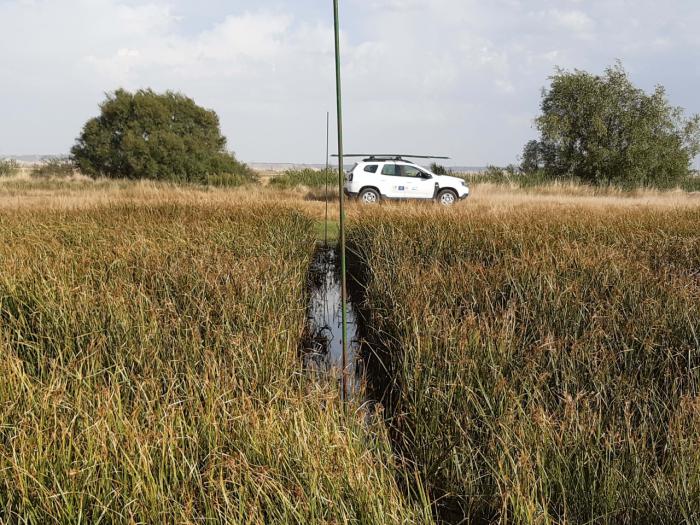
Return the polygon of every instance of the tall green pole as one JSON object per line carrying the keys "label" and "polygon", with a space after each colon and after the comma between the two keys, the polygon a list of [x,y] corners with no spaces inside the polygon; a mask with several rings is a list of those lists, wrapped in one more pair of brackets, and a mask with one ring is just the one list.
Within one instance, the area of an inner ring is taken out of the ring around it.
{"label": "tall green pole", "polygon": [[339,194],[340,210],[339,214],[341,277],[341,304],[342,326],[342,398],[347,400],[347,314],[346,310],[347,298],[346,262],[345,215],[344,180],[345,179],[343,156],[342,90],[341,89],[340,44],[339,13],[338,0],[333,0],[334,14],[336,83],[337,107],[338,147],[338,158]]}

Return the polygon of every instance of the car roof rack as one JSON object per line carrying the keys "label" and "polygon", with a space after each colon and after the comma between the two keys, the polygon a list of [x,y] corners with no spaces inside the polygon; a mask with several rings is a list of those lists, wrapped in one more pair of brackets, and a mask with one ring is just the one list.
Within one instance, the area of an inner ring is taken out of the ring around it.
{"label": "car roof rack", "polygon": [[[425,159],[444,160],[448,160],[451,158],[444,156],[423,155],[403,154],[344,154],[344,158],[363,158],[363,161],[369,162],[374,161],[402,161],[408,159]],[[339,155],[331,155],[337,158]]]}

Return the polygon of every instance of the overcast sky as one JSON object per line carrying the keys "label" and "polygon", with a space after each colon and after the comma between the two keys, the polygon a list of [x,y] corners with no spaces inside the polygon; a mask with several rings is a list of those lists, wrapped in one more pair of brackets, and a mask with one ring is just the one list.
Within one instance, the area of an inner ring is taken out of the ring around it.
{"label": "overcast sky", "polygon": [[[620,58],[635,82],[648,91],[657,83],[665,85],[672,103],[700,113],[700,1],[692,0],[341,0],[346,151],[448,154],[457,165],[507,164],[516,160],[524,143],[537,135],[532,123],[537,114],[541,90],[556,66],[599,72]],[[0,0],[0,154],[67,153],[85,121],[96,114],[104,93],[120,87],[180,91],[218,113],[230,147],[246,162],[324,162],[325,112],[335,110],[331,0],[151,0]]]}

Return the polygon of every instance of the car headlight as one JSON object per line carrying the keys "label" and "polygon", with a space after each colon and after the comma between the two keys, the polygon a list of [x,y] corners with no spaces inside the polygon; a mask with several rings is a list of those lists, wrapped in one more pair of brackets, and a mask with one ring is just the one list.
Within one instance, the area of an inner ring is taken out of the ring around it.
{"label": "car headlight", "polygon": [[463,187],[467,187],[467,185],[466,181],[462,180],[462,185]]}

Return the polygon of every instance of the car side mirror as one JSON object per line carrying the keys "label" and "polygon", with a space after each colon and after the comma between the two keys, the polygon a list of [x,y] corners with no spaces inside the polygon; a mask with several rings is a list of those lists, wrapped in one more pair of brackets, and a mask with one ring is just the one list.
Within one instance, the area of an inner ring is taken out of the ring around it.
{"label": "car side mirror", "polygon": [[433,176],[432,175],[427,173],[423,173],[422,178],[428,180],[433,178]]}

